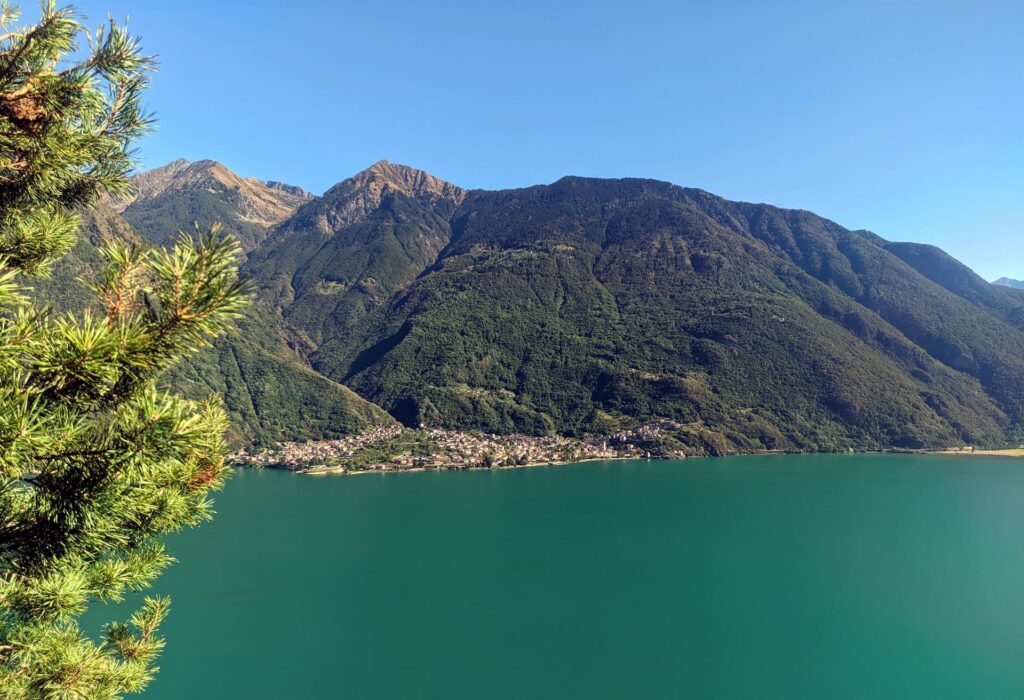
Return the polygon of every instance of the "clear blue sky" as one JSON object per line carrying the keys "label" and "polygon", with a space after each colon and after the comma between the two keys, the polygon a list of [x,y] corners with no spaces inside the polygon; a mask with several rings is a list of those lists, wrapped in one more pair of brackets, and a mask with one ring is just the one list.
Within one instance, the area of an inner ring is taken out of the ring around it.
{"label": "clear blue sky", "polygon": [[501,188],[553,181],[563,175],[654,177],[739,199],[813,210],[851,228],[869,228],[889,239],[937,243],[989,279],[1003,275],[1024,278],[1024,2],[724,1],[459,2],[321,1],[82,0],[75,5],[95,19],[124,15],[162,62],[148,101],[160,117],[160,130],[141,144],[145,167],[180,157],[217,159],[244,175],[284,180],[317,192],[382,158],[415,166],[466,187]]}

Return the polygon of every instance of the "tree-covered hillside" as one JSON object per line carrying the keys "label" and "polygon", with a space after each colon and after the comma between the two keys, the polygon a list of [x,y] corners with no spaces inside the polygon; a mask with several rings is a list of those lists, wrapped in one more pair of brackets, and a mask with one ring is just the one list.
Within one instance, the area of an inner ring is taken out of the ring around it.
{"label": "tree-covered hillside", "polygon": [[[231,422],[229,438],[235,446],[339,436],[394,421],[379,407],[358,397],[352,390],[312,371],[289,347],[277,313],[266,304],[255,303],[248,311],[236,330],[217,340],[214,347],[203,350],[172,369],[162,381],[194,399],[217,393],[223,396]],[[35,281],[34,285],[57,313],[80,309],[84,300],[92,298],[86,287],[101,266],[99,247],[103,242],[120,241],[139,246],[166,245],[181,231],[194,231],[195,222],[205,227],[225,221],[235,223],[232,233],[240,234],[238,222],[246,213],[219,199],[219,209],[197,220],[195,209],[171,207],[159,225],[150,226],[146,218],[137,218],[139,229],[134,228],[109,202],[98,202],[82,211],[83,224],[72,252],[58,262],[52,276]],[[129,212],[141,202],[191,202],[209,195],[206,177],[189,179],[187,161],[177,161],[162,168],[135,176],[136,194],[115,205]],[[272,223],[249,221],[245,223],[261,240]],[[251,182],[238,177],[218,164],[215,173],[226,182]],[[283,201],[296,205],[311,198],[300,190],[291,190]],[[193,172],[209,172],[211,161],[204,161]],[[275,183],[266,187],[281,192],[289,187]]]}
{"label": "tree-covered hillside", "polygon": [[263,299],[281,311],[297,347],[322,359],[327,353],[337,355],[341,363],[355,351],[362,339],[359,333],[382,305],[417,279],[436,260],[450,240],[450,219],[466,192],[425,173],[383,161],[330,189],[324,196],[302,207],[293,217],[275,230],[265,244],[251,255],[245,272],[262,281]]}
{"label": "tree-covered hillside", "polygon": [[[502,432],[611,432],[653,419],[670,419],[680,426],[674,439],[688,452],[996,445],[1019,441],[1024,410],[1024,293],[988,283],[932,245],[889,242],[867,231],[851,231],[808,212],[731,201],[657,181],[565,178],[551,185],[497,192],[467,191],[418,170],[382,161],[315,198],[289,186],[243,179],[213,161],[177,162],[135,177],[139,193],[116,204],[137,229],[102,204],[92,214],[82,242],[64,264],[86,271],[93,263],[93,244],[105,237],[142,237],[162,244],[175,231],[222,221],[253,247],[242,270],[258,282],[260,298],[239,331],[167,378],[190,394],[224,393],[239,444],[337,436],[390,420]],[[59,305],[80,297],[71,287],[47,291]]]}
{"label": "tree-covered hillside", "polygon": [[265,310],[257,308],[240,322],[238,330],[170,373],[165,382],[190,396],[205,396],[215,393],[223,397],[231,419],[229,434],[232,444],[240,446],[267,445],[282,441],[297,441],[334,438],[395,422],[384,410],[358,396],[349,388],[324,377],[302,363],[288,347],[278,325]]}
{"label": "tree-covered hillside", "polygon": [[872,234],[847,230],[808,212],[735,202],[657,181],[566,178],[552,185],[500,192],[461,192],[412,169],[386,164],[349,179],[281,225],[251,257],[246,268],[283,315],[291,338],[315,369],[380,404],[404,422],[510,431],[609,431],[632,422],[664,417],[689,425],[682,438],[724,440],[730,449],[819,449],[938,446],[961,443],[996,444],[1020,438],[1024,391],[1020,303],[937,251],[891,244]]}

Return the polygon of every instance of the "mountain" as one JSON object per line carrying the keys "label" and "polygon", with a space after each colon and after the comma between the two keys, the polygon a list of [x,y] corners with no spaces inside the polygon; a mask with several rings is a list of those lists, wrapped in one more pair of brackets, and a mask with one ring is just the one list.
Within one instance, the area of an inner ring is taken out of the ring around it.
{"label": "mountain", "polygon": [[204,160],[193,162],[182,159],[137,175],[131,179],[136,190],[134,195],[111,203],[127,222],[140,231],[154,244],[163,246],[172,243],[180,230],[191,230],[196,221],[203,229],[218,221],[226,231],[236,236],[246,251],[250,250],[263,240],[269,228],[287,219],[302,204],[312,199],[312,195],[296,187],[277,182],[266,182],[252,178],[243,178],[216,161]]}
{"label": "mountain", "polygon": [[295,345],[307,352],[349,354],[358,340],[348,330],[360,327],[374,310],[412,283],[429,266],[436,261],[450,239],[450,219],[467,194],[464,190],[423,172],[383,161],[329,189],[322,197],[308,203],[274,231],[260,248],[253,252],[243,272],[261,281],[264,297],[282,311]]}
{"label": "mountain", "polygon": [[927,278],[967,301],[986,310],[1016,328],[1024,330],[1024,296],[1009,287],[990,284],[965,265],[935,246],[913,243],[886,243],[885,247]]}
{"label": "mountain", "polygon": [[[849,230],[809,212],[740,202],[654,180],[565,178],[549,185],[499,191],[467,190],[411,167],[382,161],[314,197],[293,186],[242,178],[214,161],[178,161],[135,177],[136,196],[87,211],[82,238],[55,280],[88,273],[97,263],[96,245],[111,237],[162,245],[178,230],[219,221],[244,240],[248,251],[242,272],[258,282],[259,296],[240,329],[174,372],[167,380],[192,396],[221,392],[232,415],[236,445],[334,436],[393,421],[497,432],[615,433],[653,420],[671,420],[671,446],[693,455],[740,451],[918,448],[966,444],[997,446],[1024,440],[1024,294],[986,281],[933,245],[890,242],[871,232]],[[42,282],[46,295],[60,308],[74,308],[84,296],[76,284]]]}
{"label": "mountain", "polygon": [[263,300],[277,310],[290,343],[317,372],[377,403],[401,421],[503,432],[609,432],[661,417],[680,424],[676,438],[692,453],[738,450],[933,447],[964,443],[994,445],[1020,440],[1024,403],[1024,309],[1018,295],[988,284],[937,248],[889,242],[870,232],[849,230],[809,212],[729,201],[702,191],[651,180],[604,180],[568,177],[549,185],[502,191],[467,191],[415,169],[382,161],[299,207],[255,248],[243,269],[258,281]]}
{"label": "mountain", "polygon": [[1006,277],[1002,277],[991,283],[994,285],[1017,289],[1024,289],[1024,281],[1012,279]]}
{"label": "mountain", "polygon": [[[380,408],[358,397],[352,390],[314,372],[289,348],[279,318],[269,306],[257,302],[240,323],[240,329],[173,369],[164,381],[195,399],[215,392],[223,395],[232,423],[230,438],[235,445],[267,444],[279,441],[335,437],[395,421]],[[228,229],[247,216],[251,229],[266,232],[273,220],[283,215],[286,209],[264,210],[266,219],[259,219],[251,202],[243,209],[233,209],[253,192],[265,190],[285,193],[277,200],[280,205],[309,200],[312,196],[286,185],[245,180],[210,160],[194,164],[177,161],[134,177],[138,192],[133,200],[114,203],[102,201],[81,212],[82,224],[74,249],[58,263],[50,276],[33,281],[33,288],[58,312],[81,310],[93,296],[81,282],[95,273],[101,263],[99,248],[105,242],[120,240],[142,246],[173,241],[168,230],[190,230],[192,210],[169,207],[166,221],[166,229],[135,228],[125,219],[134,209],[150,202],[168,200],[190,190],[202,198],[213,178],[216,182],[243,183],[234,202],[225,200],[221,216],[206,221],[226,220]]]}

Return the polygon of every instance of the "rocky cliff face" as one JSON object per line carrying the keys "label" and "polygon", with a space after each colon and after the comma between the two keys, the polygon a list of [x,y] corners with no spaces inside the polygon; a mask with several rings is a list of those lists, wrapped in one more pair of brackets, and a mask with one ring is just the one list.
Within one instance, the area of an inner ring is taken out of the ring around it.
{"label": "rocky cliff face", "polygon": [[411,167],[382,160],[365,170],[333,187],[324,194],[323,200],[329,207],[328,222],[334,230],[357,222],[380,207],[383,200],[390,195],[398,195],[415,199],[428,206],[442,201],[458,206],[466,196],[465,190],[425,172]]}

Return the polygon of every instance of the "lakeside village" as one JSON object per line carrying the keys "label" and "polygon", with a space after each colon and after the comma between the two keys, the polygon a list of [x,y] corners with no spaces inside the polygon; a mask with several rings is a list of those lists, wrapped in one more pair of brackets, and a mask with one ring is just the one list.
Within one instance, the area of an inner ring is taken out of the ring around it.
{"label": "lakeside village", "polygon": [[675,454],[669,455],[655,447],[661,437],[676,428],[674,423],[666,421],[646,425],[612,435],[577,438],[558,436],[501,435],[463,432],[433,428],[412,429],[399,426],[382,427],[338,439],[299,443],[287,442],[254,453],[240,452],[231,456],[230,461],[235,466],[274,468],[309,474],[330,473],[351,473],[430,469],[440,470],[506,468],[605,459],[641,458],[656,456],[682,457]]}

